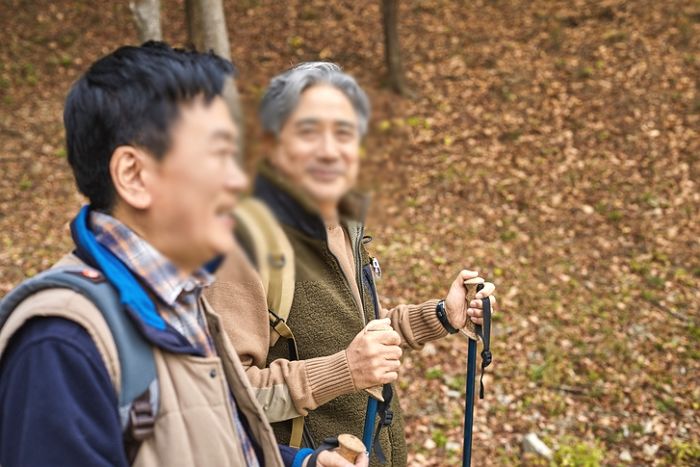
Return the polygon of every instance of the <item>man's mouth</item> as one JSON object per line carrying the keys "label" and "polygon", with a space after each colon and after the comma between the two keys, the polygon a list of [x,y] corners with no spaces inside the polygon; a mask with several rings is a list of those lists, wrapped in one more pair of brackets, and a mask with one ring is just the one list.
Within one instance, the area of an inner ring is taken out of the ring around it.
{"label": "man's mouth", "polygon": [[344,172],[340,170],[336,169],[327,169],[313,168],[308,170],[308,173],[316,180],[326,182],[331,182],[336,180],[336,179],[344,174]]}
{"label": "man's mouth", "polygon": [[230,205],[226,205],[221,207],[216,210],[216,215],[217,219],[224,223],[232,229],[235,222],[234,210],[234,206]]}

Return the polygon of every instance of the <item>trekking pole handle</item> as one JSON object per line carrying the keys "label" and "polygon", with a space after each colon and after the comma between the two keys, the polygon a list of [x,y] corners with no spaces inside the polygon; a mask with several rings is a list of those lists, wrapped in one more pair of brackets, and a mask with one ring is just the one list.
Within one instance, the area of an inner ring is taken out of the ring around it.
{"label": "trekking pole handle", "polygon": [[348,461],[354,464],[358,455],[365,451],[365,446],[361,440],[352,434],[340,434],[338,437],[339,446],[338,451],[341,456]]}

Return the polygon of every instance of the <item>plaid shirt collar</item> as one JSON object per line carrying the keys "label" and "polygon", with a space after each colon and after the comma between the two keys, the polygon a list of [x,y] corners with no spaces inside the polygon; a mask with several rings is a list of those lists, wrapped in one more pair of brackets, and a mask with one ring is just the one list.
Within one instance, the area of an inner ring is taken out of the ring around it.
{"label": "plaid shirt collar", "polygon": [[196,271],[190,276],[179,270],[174,264],[128,227],[113,217],[97,211],[90,211],[90,225],[98,242],[115,254],[130,270],[141,278],[145,283],[167,306],[172,307],[182,292],[189,293],[196,289],[205,287],[211,284],[214,278],[203,267]]}

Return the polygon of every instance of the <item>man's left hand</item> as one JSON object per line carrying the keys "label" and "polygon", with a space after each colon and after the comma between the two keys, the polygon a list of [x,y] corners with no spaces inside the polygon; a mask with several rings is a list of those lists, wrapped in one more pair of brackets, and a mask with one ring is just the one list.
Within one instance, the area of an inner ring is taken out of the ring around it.
{"label": "man's left hand", "polygon": [[[490,297],[492,311],[496,302],[494,294],[495,288],[494,283],[486,282],[480,278],[478,272],[469,270],[462,270],[452,284],[445,300],[445,309],[450,323],[454,328],[459,329],[463,328],[467,323],[467,319],[471,319],[472,322],[477,325],[482,325],[483,321],[482,298]],[[476,294],[475,298],[468,304],[467,290],[464,281],[477,278],[485,286]]]}

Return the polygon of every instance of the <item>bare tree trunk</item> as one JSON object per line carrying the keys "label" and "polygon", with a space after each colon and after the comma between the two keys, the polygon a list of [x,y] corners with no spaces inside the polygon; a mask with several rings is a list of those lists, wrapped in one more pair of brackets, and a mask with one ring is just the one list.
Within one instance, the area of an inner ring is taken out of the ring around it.
{"label": "bare tree trunk", "polygon": [[129,6],[134,16],[139,36],[139,41],[144,42],[151,40],[162,40],[162,34],[160,16],[160,0],[135,0],[129,2]]}
{"label": "bare tree trunk", "polygon": [[385,44],[385,59],[388,73],[389,85],[396,93],[403,95],[407,92],[403,70],[399,43],[398,28],[398,0],[382,0],[382,15]]}
{"label": "bare tree trunk", "polygon": [[186,17],[187,29],[188,45],[197,50],[204,50],[204,41],[201,24],[202,21],[201,16],[201,8],[198,0],[185,0]]}
{"label": "bare tree trunk", "polygon": [[[211,51],[224,58],[231,60],[231,53],[222,0],[186,0],[185,5],[187,18],[188,40],[198,51]],[[230,79],[225,85],[223,95],[227,102],[230,111],[236,122],[239,129],[239,153],[243,156],[244,128],[244,123],[238,91],[234,80]]]}

